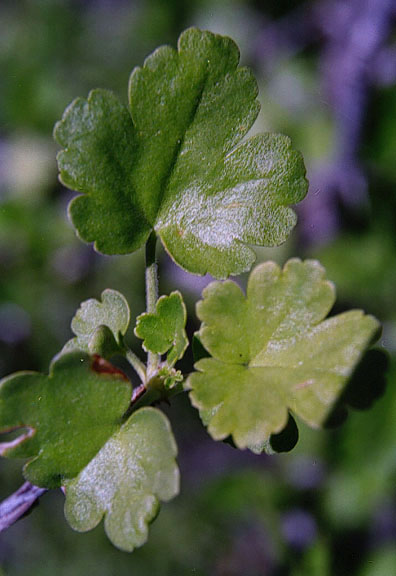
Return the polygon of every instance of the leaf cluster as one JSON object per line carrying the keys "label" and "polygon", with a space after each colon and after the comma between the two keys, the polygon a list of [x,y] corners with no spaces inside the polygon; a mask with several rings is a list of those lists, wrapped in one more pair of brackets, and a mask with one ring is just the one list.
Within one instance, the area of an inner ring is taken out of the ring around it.
{"label": "leaf cluster", "polygon": [[[21,371],[0,382],[0,432],[17,434],[0,445],[1,455],[27,459],[23,473],[30,483],[47,488],[63,487],[66,495],[65,514],[70,525],[78,531],[91,530],[102,520],[110,540],[121,549],[130,551],[146,542],[149,523],[158,515],[160,501],[169,501],[179,492],[179,472],[176,462],[177,448],[168,419],[154,404],[188,388],[190,398],[215,441],[230,439],[236,447],[258,453],[280,449],[285,438],[298,438],[294,416],[314,427],[323,426],[347,385],[363,354],[379,334],[379,322],[357,310],[326,318],[335,302],[335,291],[318,261],[291,259],[282,269],[271,261],[256,267],[250,275],[246,295],[234,281],[210,283],[196,309],[201,326],[195,337],[203,355],[184,385],[182,373],[174,367],[188,348],[186,306],[179,291],[158,298],[155,262],[145,262],[153,275],[146,282],[148,310],[138,316],[134,330],[148,356],[147,367],[126,343],[131,314],[126,299],[118,291],[106,289],[100,298],[83,301],[71,323],[74,336],[53,360],[48,375]],[[307,188],[303,159],[285,135],[261,134],[246,138],[259,112],[256,81],[249,69],[239,66],[239,51],[232,39],[190,28],[180,36],[177,50],[167,46],[159,48],[131,73],[126,107],[108,90],[93,90],[86,99],[78,98],[69,106],[55,128],[55,137],[62,148],[57,158],[61,181],[79,194],[69,204],[69,214],[80,238],[106,254],[128,254],[158,238],[175,263],[190,272],[224,278],[250,269],[256,257],[251,245],[274,246],[285,241],[297,221],[291,206],[304,198]],[[135,388],[114,362],[121,355],[134,367],[142,383]]]}

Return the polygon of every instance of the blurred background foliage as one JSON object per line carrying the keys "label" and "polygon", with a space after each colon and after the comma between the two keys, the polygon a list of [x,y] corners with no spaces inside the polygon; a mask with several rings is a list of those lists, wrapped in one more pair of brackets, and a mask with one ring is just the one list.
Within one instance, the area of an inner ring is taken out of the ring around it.
{"label": "blurred background foliage", "polygon": [[[77,240],[65,214],[70,194],[57,180],[52,127],[70,101],[96,87],[112,88],[125,102],[128,77],[133,67],[161,43],[175,44],[180,31],[193,25],[231,36],[240,45],[242,62],[253,68],[259,83],[262,108],[255,130],[281,131],[290,135],[305,157],[310,183],[310,194],[298,209],[299,223],[291,238],[278,250],[257,249],[258,260],[274,259],[282,263],[291,256],[320,258],[338,289],[337,311],[358,306],[378,316],[385,328],[377,347],[389,353],[390,363],[385,390],[376,402],[366,402],[364,388],[381,380],[381,361],[360,372],[361,394],[352,404],[369,410],[351,410],[343,425],[324,431],[311,431],[299,423],[300,439],[292,453],[267,457],[238,452],[227,444],[211,442],[186,398],[177,398],[167,410],[180,447],[182,496],[164,507],[152,528],[148,544],[131,555],[114,550],[105,537],[102,526],[85,536],[74,533],[63,520],[63,494],[47,494],[31,515],[0,536],[0,574],[9,576],[100,575],[329,576],[396,576],[396,15],[395,0],[281,0],[264,2],[235,0],[1,0],[0,13],[0,377],[18,369],[46,370],[50,360],[70,336],[70,320],[81,300],[98,296],[108,286],[126,294],[134,317],[144,309],[143,260],[141,253],[125,257],[102,257]],[[185,295],[190,312],[189,331],[197,329],[193,306],[208,279],[192,277],[180,271],[161,253],[161,293],[178,286]],[[19,462],[0,462],[0,495],[3,499],[22,483]],[[182,366],[187,373],[193,367],[190,353]]]}

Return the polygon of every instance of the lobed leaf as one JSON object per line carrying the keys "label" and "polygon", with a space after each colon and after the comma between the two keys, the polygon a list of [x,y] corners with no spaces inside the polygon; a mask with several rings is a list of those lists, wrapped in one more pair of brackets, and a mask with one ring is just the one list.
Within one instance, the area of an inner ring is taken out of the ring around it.
{"label": "lobed leaf", "polygon": [[146,351],[150,351],[159,354],[164,354],[168,351],[167,360],[168,365],[173,366],[183,356],[188,344],[185,328],[187,317],[185,305],[181,294],[177,290],[168,296],[161,296],[157,302],[155,313],[143,313],[138,317],[135,332],[136,336],[143,339],[143,346]]}
{"label": "lobed leaf", "polygon": [[82,303],[72,320],[71,327],[76,337],[67,342],[62,352],[69,352],[75,350],[81,350],[91,354],[98,354],[104,357],[110,357],[115,354],[123,351],[123,343],[122,338],[125,334],[128,328],[130,319],[130,313],[128,303],[122,294],[115,290],[107,289],[101,293],[102,302],[95,299],[90,299]]}
{"label": "lobed leaf", "polygon": [[116,434],[112,436],[98,453],[76,478],[65,483],[66,492],[65,515],[73,529],[84,532],[93,528],[104,518],[105,530],[112,543],[123,550],[130,551],[143,544],[147,540],[148,526],[158,513],[160,500],[167,501],[176,496],[179,490],[179,472],[175,460],[177,450],[168,419],[159,410],[152,408],[142,408],[134,413]]}
{"label": "lobed leaf", "polygon": [[102,358],[89,356],[82,352],[73,352],[68,354],[60,355],[51,365],[49,375],[32,372],[19,372],[0,381],[0,433],[21,429],[22,434],[12,441],[0,444],[0,452],[3,456],[29,459],[24,468],[24,477],[33,484],[48,488],[60,487],[66,479],[75,477],[96,454],[107,440],[118,430],[131,399],[131,385],[125,376]]}
{"label": "lobed leaf", "polygon": [[325,279],[325,271],[317,261],[292,259],[281,269],[273,262],[264,263],[254,270],[249,279],[246,298],[240,288],[232,281],[211,283],[203,292],[204,299],[197,304],[197,313],[202,323],[198,337],[212,357],[198,360],[195,366],[198,371],[189,376],[190,400],[199,410],[202,419],[214,439],[223,439],[231,435],[238,448],[248,448],[259,453],[268,446],[270,435],[279,433],[287,424],[289,410],[314,428],[324,423],[365,350],[379,334],[379,323],[371,316],[365,316],[361,310],[355,310],[325,319],[335,300],[334,286]]}
{"label": "lobed leaf", "polygon": [[146,59],[144,66],[133,71],[129,82],[129,108],[122,105],[112,93],[102,90],[92,91],[87,100],[77,99],[66,110],[62,120],[55,127],[55,137],[63,149],[58,156],[60,177],[65,185],[81,193],[70,203],[69,214],[82,240],[93,242],[98,250],[107,254],[129,253],[144,245],[153,229],[174,261],[188,271],[199,274],[209,273],[220,278],[249,269],[256,257],[249,245],[275,246],[285,241],[296,221],[295,215],[289,206],[302,200],[308,190],[302,156],[292,149],[289,138],[281,135],[264,134],[242,141],[256,119],[259,109],[256,80],[248,69],[239,67],[238,47],[228,38],[191,28],[180,36],[177,51],[168,46],[161,47]]}

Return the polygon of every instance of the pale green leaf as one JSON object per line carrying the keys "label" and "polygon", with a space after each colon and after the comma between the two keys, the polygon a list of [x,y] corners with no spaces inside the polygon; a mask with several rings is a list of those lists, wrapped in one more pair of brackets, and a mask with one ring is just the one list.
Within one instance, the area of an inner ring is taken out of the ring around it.
{"label": "pale green leaf", "polygon": [[113,433],[118,430],[122,422],[122,418],[129,406],[132,392],[130,382],[122,373],[106,361],[98,357],[92,358],[82,352],[74,352],[67,354],[62,354],[52,363],[49,375],[32,372],[19,372],[0,381],[0,433],[21,428],[21,434],[15,441],[0,443],[0,452],[3,456],[29,459],[24,468],[24,477],[33,484],[49,488],[60,487],[67,478],[73,478],[84,468]]}
{"label": "pale green leaf", "polygon": [[87,100],[78,99],[69,106],[55,129],[55,137],[63,149],[58,156],[60,176],[65,185],[81,193],[70,205],[70,216],[81,238],[88,242],[95,242],[96,249],[108,254],[133,252],[146,242],[152,230],[160,237],[164,246],[176,263],[193,273],[203,274],[207,271],[219,278],[249,269],[256,256],[249,245],[277,246],[287,238],[296,221],[295,215],[289,206],[302,200],[307,190],[303,160],[286,136],[264,134],[242,141],[256,119],[259,109],[256,80],[247,68],[239,67],[238,47],[228,38],[191,28],[180,36],[177,51],[167,46],[160,48],[147,58],[142,68],[136,68],[131,75],[129,87],[129,109],[121,104],[112,93],[101,90],[92,91]]}
{"label": "pale green leaf", "polygon": [[144,543],[147,538],[149,524],[158,514],[160,500],[167,501],[174,497],[179,492],[179,472],[175,460],[177,453],[176,445],[167,419],[163,413],[153,408],[142,408],[133,414],[117,433],[113,435],[98,453],[76,478],[65,483],[66,492],[65,515],[70,525],[76,530],[84,532],[94,528],[104,516],[105,530],[112,543],[123,550],[130,551]]}
{"label": "pale green leaf", "polygon": [[61,353],[77,350],[81,350],[93,354],[98,354],[104,357],[110,357],[115,354],[123,351],[123,337],[128,329],[130,318],[130,313],[128,303],[122,294],[114,290],[106,289],[101,294],[101,301],[94,299],[90,299],[82,303],[76,313],[72,320],[71,327],[76,337],[66,343]]}
{"label": "pale green leaf", "polygon": [[257,267],[250,276],[246,296],[233,281],[211,283],[203,292],[204,299],[197,304],[197,313],[202,323],[198,338],[213,357],[200,359],[196,364],[197,371],[189,377],[190,395],[193,405],[198,408],[202,419],[215,439],[223,439],[231,435],[238,448],[248,448],[260,453],[268,443],[270,435],[279,433],[287,424],[289,410],[313,427],[321,426],[329,415],[363,353],[377,335],[380,328],[377,320],[357,309],[325,319],[334,304],[335,294],[333,285],[325,279],[325,271],[317,261],[291,259],[281,271],[275,263],[268,262]]}
{"label": "pale green leaf", "polygon": [[160,297],[156,305],[156,313],[143,313],[137,319],[135,333],[139,338],[143,339],[143,346],[146,351],[150,351],[159,354],[164,354],[168,351],[167,360],[168,366],[173,366],[183,355],[188,345],[188,340],[186,335],[185,328],[187,318],[185,305],[181,293],[176,291],[167,296]]}

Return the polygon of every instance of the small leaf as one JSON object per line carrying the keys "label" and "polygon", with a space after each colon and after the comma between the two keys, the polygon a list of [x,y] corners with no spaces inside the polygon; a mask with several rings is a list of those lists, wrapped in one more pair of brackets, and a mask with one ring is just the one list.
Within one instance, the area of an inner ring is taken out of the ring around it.
{"label": "small leaf", "polygon": [[66,343],[61,353],[79,350],[109,358],[115,354],[123,352],[123,343],[122,338],[125,334],[128,328],[130,319],[130,313],[128,303],[122,294],[114,290],[107,289],[102,292],[102,302],[95,299],[90,299],[82,303],[80,307],[77,311],[71,323],[72,330],[77,337]]}
{"label": "small leaf", "polygon": [[223,439],[232,434],[235,444],[240,448],[249,448],[258,453],[265,449],[271,435],[280,433],[287,424],[289,410],[314,428],[323,425],[365,350],[378,335],[379,325],[376,319],[358,310],[351,311],[323,320],[333,306],[335,295],[333,285],[325,280],[325,271],[317,261],[291,259],[282,270],[274,263],[268,262],[257,267],[250,276],[246,298],[238,286],[231,281],[211,283],[203,292],[204,299],[197,304],[197,313],[202,323],[199,333],[200,340],[212,357],[202,359],[196,363],[197,372],[189,376],[190,398],[214,439]]}
{"label": "small leaf", "polygon": [[102,358],[89,356],[81,352],[59,355],[51,365],[49,375],[32,372],[20,372],[3,379],[0,384],[0,432],[22,428],[22,435],[12,442],[0,444],[0,452],[3,456],[29,459],[24,468],[24,477],[33,484],[44,487],[53,488],[61,486],[67,478],[73,478],[84,468],[113,433],[118,430],[122,422],[122,418],[129,405],[131,396],[131,386],[125,375]]}
{"label": "small leaf", "polygon": [[110,91],[93,90],[86,100],[78,98],[66,110],[62,120],[56,124],[54,135],[63,149],[58,156],[60,178],[66,186],[81,193],[69,205],[69,215],[80,237],[105,254],[123,254],[135,251],[146,242],[153,229],[174,261],[189,272],[224,277],[249,269],[256,257],[249,245],[275,246],[285,241],[296,222],[296,216],[289,206],[303,199],[308,189],[302,156],[292,149],[289,138],[281,135],[262,134],[243,140],[256,119],[259,109],[256,80],[248,69],[239,66],[239,48],[228,38],[191,28],[180,36],[177,51],[168,46],[161,47],[146,59],[144,66],[133,71],[129,82],[129,108],[123,106]]}
{"label": "small leaf", "polygon": [[[164,388],[164,391],[171,391],[176,392],[177,390],[182,391],[184,390],[183,383],[184,380],[182,372],[180,370],[176,370],[165,365],[160,368],[157,375],[159,379]],[[152,384],[153,380],[151,379],[147,384],[148,389],[152,388]],[[169,396],[165,393],[165,399],[169,400]]]}
{"label": "small leaf", "polygon": [[156,305],[156,313],[143,313],[138,317],[135,332],[136,336],[144,340],[143,345],[144,349],[158,354],[164,354],[168,351],[167,360],[168,366],[173,366],[183,355],[188,345],[188,341],[185,330],[187,316],[184,302],[181,293],[176,291],[167,296],[160,297]]}
{"label": "small leaf", "polygon": [[160,500],[167,501],[174,497],[179,492],[179,472],[175,460],[177,453],[176,445],[167,419],[163,413],[153,408],[142,408],[134,413],[118,432],[112,436],[88,465],[81,472],[78,477],[65,483],[66,493],[65,514],[69,523],[75,530],[84,532],[93,528],[105,517],[105,530],[112,543],[123,550],[130,551],[143,544],[147,540],[148,526],[158,513]]}

